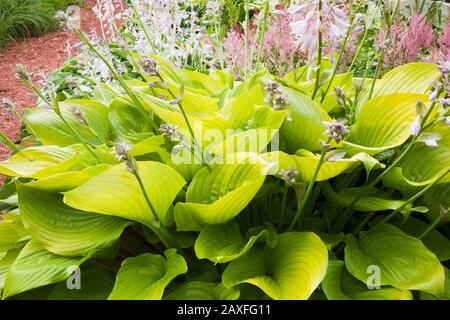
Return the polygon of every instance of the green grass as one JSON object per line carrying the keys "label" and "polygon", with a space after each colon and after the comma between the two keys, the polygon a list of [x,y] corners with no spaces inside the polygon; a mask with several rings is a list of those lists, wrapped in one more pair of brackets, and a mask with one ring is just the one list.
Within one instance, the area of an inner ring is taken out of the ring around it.
{"label": "green grass", "polygon": [[0,47],[4,47],[8,43],[16,39],[43,34],[58,29],[58,24],[54,18],[55,10],[63,9],[71,4],[76,4],[80,5],[81,0],[0,0]]}

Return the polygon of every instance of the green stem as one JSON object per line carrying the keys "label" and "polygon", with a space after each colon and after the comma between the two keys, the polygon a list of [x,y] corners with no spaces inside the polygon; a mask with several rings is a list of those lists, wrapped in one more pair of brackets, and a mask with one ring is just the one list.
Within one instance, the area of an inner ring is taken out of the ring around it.
{"label": "green stem", "polygon": [[383,61],[384,54],[384,50],[379,51],[379,55],[376,68],[375,71],[374,78],[371,85],[370,92],[368,98],[370,100],[372,98],[375,87],[375,85],[378,79],[379,75],[380,68]]}
{"label": "green stem", "polygon": [[[318,38],[319,43],[318,50],[318,68],[316,74],[316,79],[314,91],[312,95],[312,100],[314,100],[318,92],[320,85],[320,77],[321,71],[320,71],[322,60],[322,50],[323,52],[322,44],[323,46],[322,39],[322,33],[321,29],[319,29]],[[322,2],[323,1],[319,0],[319,16],[320,24],[322,24],[322,13],[321,15],[322,7]]]}
{"label": "green stem", "polygon": [[9,149],[14,152],[19,152],[20,150],[20,148],[16,145],[5,135],[4,135],[2,131],[0,131],[0,142],[1,142],[6,145]]}
{"label": "green stem", "polygon": [[[111,73],[135,104],[145,113],[147,113],[144,107],[141,103],[136,96],[128,86],[123,79],[103,55],[101,55],[97,49],[93,45],[83,31],[79,30],[75,30],[76,33],[80,38],[103,62],[107,66]],[[151,124],[155,132],[158,132],[158,126],[154,123],[153,119],[149,118]]]}
{"label": "green stem", "polygon": [[79,134],[62,115],[61,112],[56,112],[59,117],[63,122],[72,132],[80,141],[90,154],[99,162],[101,162],[100,158],[99,157],[95,152],[93,148],[87,143],[84,140]]}
{"label": "green stem", "polygon": [[388,221],[403,209],[410,204],[414,203],[414,201],[415,201],[422,196],[438,183],[442,178],[450,172],[450,168],[440,174],[432,183],[427,186],[410,198],[403,204],[390,214],[380,221],[380,223],[384,223]]}
{"label": "green stem", "polygon": [[[163,226],[160,220],[154,207],[151,202],[142,180],[139,174],[139,170],[137,162],[135,162],[135,167],[133,171],[133,174],[138,182],[142,193],[151,212],[153,217],[152,223],[148,226],[160,239],[164,245],[168,248],[178,248],[175,240],[168,230]],[[131,161],[134,159],[130,159]]]}
{"label": "green stem", "polygon": [[[201,152],[201,158],[202,162],[206,164],[206,165],[211,171],[209,164],[205,162],[201,145],[197,142],[193,129],[191,125],[188,117],[181,102],[179,101],[178,100],[177,104],[179,108],[185,122],[187,126],[192,139],[194,144]],[[176,95],[173,92],[168,86],[167,90],[173,99],[177,99]],[[157,76],[160,80],[161,82],[165,83],[164,79],[163,78],[159,72],[157,72]],[[194,157],[195,155],[195,149],[194,151]]]}
{"label": "green stem", "polygon": [[[358,49],[356,53],[348,70],[351,71],[356,65],[357,60],[361,52],[368,35],[369,31],[375,17],[374,14],[371,18],[370,23],[367,25],[366,26],[365,31],[363,35],[363,37],[358,47]],[[379,0],[376,7],[376,9],[377,11],[382,2],[382,0]]]}
{"label": "green stem", "polygon": [[138,13],[137,8],[134,2],[134,0],[130,0],[130,4],[137,21],[143,32],[148,42],[152,48],[154,54],[158,54],[158,51],[157,51],[153,41],[148,33],[148,31],[141,18],[139,14]]}
{"label": "green stem", "polygon": [[246,79],[247,78],[249,62],[249,56],[248,58],[249,50],[249,0],[245,0],[244,11],[245,9],[245,18],[244,35],[245,39],[244,44],[244,69],[245,67],[244,74],[244,79]]}
{"label": "green stem", "polygon": [[[299,205],[296,213],[287,231],[291,231],[294,227],[301,216],[304,208],[308,200],[314,185],[316,179],[323,164],[325,159],[326,152],[323,148],[321,154],[321,155],[318,163],[316,167],[313,175],[309,183],[305,193]],[[327,143],[329,143],[330,139],[329,138]]]}
{"label": "green stem", "polygon": [[[96,160],[100,162],[100,159],[91,146],[87,143],[84,140],[68,121],[66,120],[62,114],[57,101],[55,100],[53,104],[53,109],[58,116],[62,121],[69,129],[80,141],[88,152],[92,154]],[[48,100],[36,86],[32,85],[33,90],[48,106],[52,107],[52,103]]]}
{"label": "green stem", "polygon": [[282,226],[284,222],[285,211],[286,203],[289,187],[286,185],[283,191],[281,206],[280,219],[279,226],[280,232],[281,230]]}
{"label": "green stem", "polygon": [[256,65],[255,69],[257,73],[259,71],[259,67],[262,54],[263,44],[264,44],[265,34],[267,31],[267,24],[268,6],[268,2],[266,1],[265,5],[263,21],[262,32],[259,36],[259,45],[257,57]]}
{"label": "green stem", "polygon": [[349,26],[346,37],[343,43],[334,66],[331,78],[326,89],[323,94],[322,98],[321,99],[321,103],[323,103],[328,92],[337,73],[338,67],[339,69],[340,63],[351,35],[352,26]]}
{"label": "green stem", "polygon": [[365,215],[364,219],[362,221],[357,227],[353,233],[355,235],[359,233],[366,225],[372,218],[375,214],[376,213],[372,212],[370,213]]}
{"label": "green stem", "polygon": [[417,238],[421,240],[430,232],[441,222],[442,218],[442,217],[440,214],[435,221],[419,236]]}

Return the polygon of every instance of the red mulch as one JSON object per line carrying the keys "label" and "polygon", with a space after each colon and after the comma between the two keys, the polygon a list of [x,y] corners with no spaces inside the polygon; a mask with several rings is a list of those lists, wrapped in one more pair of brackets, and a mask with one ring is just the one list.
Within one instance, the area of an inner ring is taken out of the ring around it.
{"label": "red mulch", "polygon": [[[73,45],[80,42],[76,37],[68,32],[62,30],[38,37],[24,40],[14,43],[3,49],[0,49],[0,98],[8,98],[12,100],[16,103],[17,109],[21,112],[26,108],[35,106],[36,98],[31,94],[31,90],[22,86],[19,80],[15,78],[13,67],[16,64],[24,64],[30,73],[36,72],[40,70],[47,73],[61,66],[68,59],[67,44],[68,40]],[[19,121],[15,118],[9,115],[0,107],[0,130],[8,136],[13,141],[18,138],[20,125]],[[90,32],[93,27],[99,32],[99,23],[97,18],[91,9],[97,0],[85,0],[85,7],[81,9],[81,17],[82,29],[86,32]],[[0,161],[7,159],[9,156],[9,151],[5,146],[0,143]],[[2,179],[0,175],[0,186]]]}

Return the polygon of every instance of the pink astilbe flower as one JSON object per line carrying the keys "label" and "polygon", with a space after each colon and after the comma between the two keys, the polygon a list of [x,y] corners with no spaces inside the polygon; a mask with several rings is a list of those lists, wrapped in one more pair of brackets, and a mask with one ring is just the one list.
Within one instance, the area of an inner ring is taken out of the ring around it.
{"label": "pink astilbe flower", "polygon": [[294,59],[296,54],[297,48],[291,35],[290,18],[286,13],[281,15],[276,15],[271,22],[269,29],[265,35],[263,52],[263,60],[268,68],[273,72],[277,72],[281,76],[285,73],[294,69]]}
{"label": "pink astilbe flower", "polygon": [[400,43],[401,47],[405,50],[406,58],[406,62],[411,62],[416,61],[418,57],[425,49],[430,48],[434,40],[434,36],[432,26],[428,22],[426,18],[417,13],[415,13],[412,17],[406,31],[400,37]]}
{"label": "pink astilbe flower", "polygon": [[[241,27],[237,27],[228,33],[224,41],[224,46],[226,63],[227,67],[233,71],[237,77],[240,75],[245,66],[245,35]],[[255,40],[255,28],[251,25],[249,29],[248,40],[249,49],[249,53],[251,49]],[[248,66],[251,70],[253,64],[252,61],[248,61]]]}
{"label": "pink astilbe flower", "polygon": [[445,61],[449,61],[450,59],[450,21],[443,27],[443,32],[440,36],[438,40],[438,41],[439,50],[434,49],[431,53],[431,60],[437,63],[438,62],[443,60]]}
{"label": "pink astilbe flower", "polygon": [[227,66],[231,68],[235,73],[239,67],[243,66],[245,62],[244,49],[244,35],[236,29],[228,33],[224,41],[224,47],[226,59]]}
{"label": "pink astilbe flower", "polygon": [[410,19],[408,24],[400,20],[395,21],[391,28],[387,43],[383,43],[386,36],[386,27],[382,28],[379,33],[376,43],[376,48],[384,47],[384,66],[387,68],[394,68],[402,64],[423,60],[425,53],[432,47],[434,40],[434,35],[432,26],[429,24],[427,20],[418,13],[415,13]]}

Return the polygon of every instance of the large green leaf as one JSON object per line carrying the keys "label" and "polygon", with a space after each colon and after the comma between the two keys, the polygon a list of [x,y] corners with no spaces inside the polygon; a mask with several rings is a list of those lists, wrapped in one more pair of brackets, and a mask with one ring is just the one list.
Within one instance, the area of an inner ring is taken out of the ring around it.
{"label": "large green leaf", "polygon": [[313,233],[305,232],[290,232],[279,235],[278,240],[278,245],[274,248],[266,248],[262,250],[254,248],[245,255],[231,262],[226,269],[222,276],[223,284],[227,287],[232,287],[241,283],[250,283],[260,288],[269,296],[274,299],[299,300],[308,299],[312,293],[317,287],[325,276],[328,263],[328,252],[326,246],[318,236]]}
{"label": "large green leaf", "polygon": [[260,128],[256,129],[252,129],[231,134],[218,143],[212,143],[207,149],[208,154],[212,157],[211,163],[229,163],[232,161],[234,154],[248,153],[250,154],[255,153],[259,153],[265,150],[269,143],[273,140],[274,143],[278,145],[279,132],[278,128]]}
{"label": "large green leaf", "polygon": [[216,96],[220,95],[225,89],[226,85],[210,76],[206,74],[186,69],[177,69],[176,73],[181,83],[185,85],[190,87],[203,89],[208,91],[211,95]]}
{"label": "large green leaf", "polygon": [[294,153],[299,149],[306,149],[311,151],[320,150],[321,148],[320,140],[323,139],[323,133],[325,132],[326,128],[322,121],[331,121],[331,119],[327,113],[315,102],[306,96],[289,88],[282,88],[282,92],[287,98],[288,104],[285,109],[290,111],[290,116],[293,121],[285,121],[281,129],[281,138],[285,141],[287,150],[290,153]]}
{"label": "large green leaf", "polygon": [[[120,217],[140,222],[144,224],[151,225],[154,218],[151,210],[145,199],[144,195],[135,176],[127,170],[125,163],[114,166],[101,173],[79,187],[66,193],[64,200],[67,205],[84,211],[93,212]],[[137,162],[140,176],[149,199],[157,214],[160,220],[164,221],[169,208],[178,193],[184,185],[185,181],[175,170],[164,164],[156,162],[147,161],[145,162]]]}
{"label": "large green leaf", "polygon": [[413,297],[410,291],[389,287],[384,287],[377,289],[369,289],[367,285],[361,282],[352,276],[346,271],[344,262],[339,260],[334,260],[329,262],[327,273],[321,285],[322,289],[329,300],[412,300]]}
{"label": "large green leaf", "polygon": [[[450,208],[450,182],[445,184],[437,185],[425,194],[423,198],[424,203],[426,207],[430,209],[430,215],[428,218],[433,221],[442,214],[441,213],[442,208]],[[450,214],[442,219],[443,222],[450,222]]]}
{"label": "large green leaf", "polygon": [[[430,230],[422,240],[423,244],[432,252],[436,255],[439,260],[442,261],[450,260],[450,240],[437,230]],[[407,221],[402,217],[397,217],[396,219],[392,219],[389,221],[395,225],[404,232],[414,237],[418,237],[429,228],[429,224],[413,217],[408,217]]]}
{"label": "large green leaf", "polygon": [[195,253],[199,259],[207,259],[215,263],[225,263],[236,259],[248,252],[260,238],[273,242],[273,240],[268,237],[276,238],[276,233],[274,230],[267,228],[261,228],[248,235],[247,240],[242,236],[237,222],[233,220],[225,224],[215,225],[205,227],[200,233],[195,243]]}
{"label": "large green leaf", "polygon": [[[439,79],[441,74],[438,70],[436,65],[422,62],[418,62],[414,63],[406,64],[396,68],[384,75],[381,80],[377,81],[372,97],[389,95],[395,93],[402,93],[425,94],[429,91],[431,81]],[[366,96],[360,101],[363,101],[368,97]]]}
{"label": "large green leaf", "polygon": [[19,254],[21,250],[22,249],[15,249],[13,250],[9,250],[4,257],[0,258],[0,298],[1,296],[1,292],[4,286],[6,278],[7,275],[11,266],[14,262]]}
{"label": "large green leaf", "polygon": [[[214,141],[213,138],[218,134],[222,139],[225,135],[225,131],[228,127],[228,122],[223,116],[216,111],[206,110],[200,108],[196,109],[185,109],[190,124],[193,130],[196,140],[200,145],[205,146]],[[178,126],[179,128],[179,132],[185,136],[191,138],[186,122],[180,110],[178,105],[172,105],[165,101],[149,95],[146,95],[143,104],[149,111],[154,111],[157,116],[163,120],[163,122]]]}
{"label": "large green leaf", "polygon": [[17,248],[23,245],[23,242],[29,240],[29,236],[28,232],[24,227],[21,220],[20,216],[17,216],[10,219],[4,218],[0,221],[0,252],[7,252],[8,250]]}
{"label": "large green leaf", "polygon": [[27,184],[27,186],[32,188],[39,189],[51,192],[65,192],[73,189],[85,183],[91,179],[95,176],[104,171],[111,166],[107,164],[103,164],[101,165],[94,166],[78,171],[72,171],[53,175],[36,180]]}
{"label": "large green leaf", "polygon": [[255,112],[256,105],[262,105],[264,102],[264,94],[262,89],[260,85],[256,85],[249,90],[240,95],[236,97],[233,97],[226,101],[223,108],[222,108],[221,112],[226,118],[232,128],[241,128],[245,126],[252,117]]}
{"label": "large green leaf", "polygon": [[[325,183],[323,189],[324,195],[330,200],[343,207],[347,207],[351,205],[356,210],[365,212],[376,211],[395,210],[403,206],[406,201],[402,200],[394,200],[387,194],[378,189],[374,188],[369,189],[365,188],[352,188],[344,189],[338,192],[334,191],[328,183]],[[410,209],[412,205],[404,206],[404,210]]]}
{"label": "large green leaf", "polygon": [[92,267],[87,267],[81,266],[80,271],[81,277],[80,281],[81,289],[68,289],[66,282],[60,282],[54,287],[46,298],[46,300],[104,300],[108,297],[112,290],[114,285],[114,278],[113,274],[107,271]]}
{"label": "large green leaf", "polygon": [[158,300],[162,298],[166,286],[177,276],[187,272],[187,266],[183,257],[176,253],[176,249],[170,249],[165,251],[165,258],[160,255],[148,253],[135,257],[124,260],[117,276],[115,285],[113,290],[109,297],[110,300]]}
{"label": "large green leaf", "polygon": [[[415,185],[425,185],[431,183],[437,177],[450,169],[450,164],[448,159],[450,158],[450,126],[443,124],[438,124],[426,131],[436,133],[442,138],[438,142],[438,148],[431,148],[422,143],[418,143],[412,148],[403,161],[401,165],[402,170],[402,174],[408,183]],[[450,182],[450,174],[448,174],[440,180],[439,183]]]}
{"label": "large green leaf", "polygon": [[142,137],[151,133],[152,128],[148,117],[150,116],[139,109],[133,104],[122,98],[115,98],[109,106],[109,119],[112,125],[113,133],[116,137],[116,139],[124,140],[134,142],[138,142]]}
{"label": "large green leaf", "polygon": [[71,258],[59,256],[51,253],[46,250],[37,241],[30,241],[22,250],[15,261],[11,266],[6,278],[3,293],[3,299],[29,290],[65,280],[72,274],[87,257],[83,258]]}
{"label": "large green leaf", "polygon": [[[443,297],[442,295],[442,300],[450,300],[450,271],[448,268],[444,267],[445,271],[445,289]],[[427,293],[423,292],[422,291],[420,296],[421,300],[435,300],[437,299],[433,296]]]}
{"label": "large green leaf", "polygon": [[34,241],[38,241],[46,250],[59,255],[72,257],[77,256],[83,256],[109,246],[119,238],[124,228],[131,223],[122,219],[76,210],[64,204],[62,195],[31,188],[27,186],[18,184],[19,204],[22,220],[25,226],[31,234]]}
{"label": "large green leaf", "polygon": [[[344,94],[350,95],[353,85],[353,72],[347,72],[345,73],[336,75],[332,82],[328,93],[325,98],[321,104],[321,106],[326,112],[330,112],[335,108],[339,106],[335,92],[333,88],[337,87],[343,90]],[[322,99],[322,92],[319,91],[316,101],[320,102]],[[330,81],[329,81],[321,88],[324,89],[328,86]],[[325,90],[320,90],[323,91]]]}
{"label": "large green leaf", "polygon": [[[278,150],[277,152],[263,154],[260,156],[271,164],[270,173],[279,176],[280,170],[288,170],[291,166],[293,170],[298,172],[297,181],[310,181],[314,175],[316,169],[319,162],[319,157],[312,153],[306,152],[304,156],[291,155]],[[322,165],[316,178],[316,181],[324,181],[333,178],[346,171],[350,171],[356,167],[361,163],[367,164],[370,160],[374,161],[370,170],[375,167],[381,167],[382,165],[377,161],[366,154],[362,153],[356,155],[349,159],[341,159],[334,161],[325,161]]]}
{"label": "large green leaf", "polygon": [[262,185],[265,179],[265,175],[264,166],[257,163],[253,164],[247,163],[235,163],[233,164],[227,164],[213,165],[211,171],[207,168],[204,168],[197,173],[194,178],[188,189],[186,197],[186,203],[178,203],[175,207],[174,217],[178,230],[183,231],[200,231],[206,224],[220,224],[225,223],[240,213],[254,197]]}
{"label": "large green leaf", "polygon": [[363,151],[373,155],[402,144],[411,136],[411,125],[417,117],[416,106],[418,100],[427,101],[427,96],[415,94],[394,94],[386,96],[381,96],[370,100],[362,106],[356,118],[355,124],[351,128],[351,132],[345,144],[348,149],[357,152]]}
{"label": "large green leaf", "polygon": [[444,269],[435,255],[426,248],[421,241],[404,233],[394,226],[387,224],[379,224],[366,232],[361,232],[359,242],[351,234],[347,240],[347,245],[345,249],[345,263],[348,271],[359,280],[365,283],[370,275],[367,272],[369,266],[376,266],[380,268],[380,285],[390,285],[400,289],[421,290],[440,297],[444,290]]}
{"label": "large green leaf", "polygon": [[221,283],[219,284],[213,282],[197,281],[191,281],[182,284],[175,289],[164,297],[164,300],[238,300],[240,293],[238,288],[234,287],[228,289],[224,287]]}
{"label": "large green leaf", "polygon": [[167,150],[163,145],[165,144],[165,140],[163,136],[156,135],[158,136],[152,136],[146,139],[141,141],[135,145],[130,149],[130,155],[135,157],[149,154],[156,153],[161,156],[162,159],[165,160],[170,158],[170,154]]}
{"label": "large green leaf", "polygon": [[60,148],[53,146],[31,147],[23,150],[17,153],[8,160],[0,163],[0,173],[11,176],[17,176],[31,178],[40,178],[68,171],[79,170],[93,163],[93,157],[89,155],[78,145],[65,148]]}
{"label": "large green leaf", "polygon": [[[108,110],[105,106],[95,101],[84,99],[68,100],[60,103],[61,113],[66,120],[86,142],[95,145],[100,145],[104,144],[109,133]],[[41,142],[45,145],[69,146],[76,143],[80,143],[79,139],[58,116],[52,109],[36,108],[25,110],[23,118],[24,122],[38,137]],[[81,109],[84,115],[87,125],[83,125],[79,123],[76,117],[70,110],[74,107]]]}

